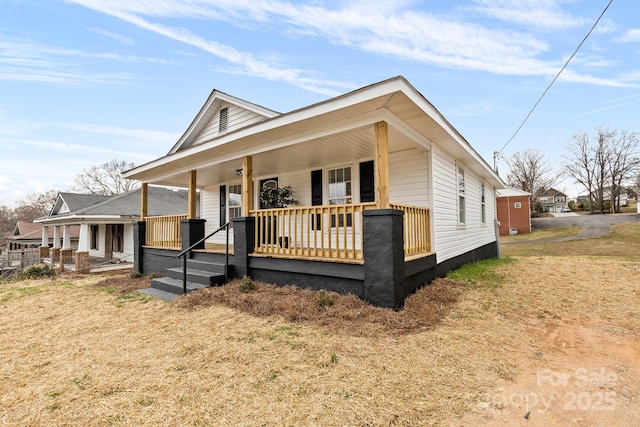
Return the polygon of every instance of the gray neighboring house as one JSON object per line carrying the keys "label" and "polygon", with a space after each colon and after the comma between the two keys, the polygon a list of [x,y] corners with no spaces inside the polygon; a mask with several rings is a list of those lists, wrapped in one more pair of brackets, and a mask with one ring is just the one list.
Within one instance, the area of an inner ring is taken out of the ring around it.
{"label": "gray neighboring house", "polygon": [[[107,260],[115,260],[133,263],[134,245],[133,224],[141,220],[140,213],[141,189],[114,196],[103,196],[61,192],[48,216],[40,218],[33,222],[43,224],[42,239],[42,247],[49,241],[49,229],[52,228],[53,238],[52,248],[73,249],[82,253],[88,253],[89,257]],[[187,191],[160,187],[148,187],[148,214],[155,216],[180,216],[187,201]],[[72,226],[79,226],[80,230],[77,246],[73,247],[70,241]]]}
{"label": "gray neighboring house", "polygon": [[550,189],[541,194],[538,198],[538,202],[539,202],[542,208],[543,212],[561,212],[563,208],[568,206],[566,194],[563,193],[551,187]]}

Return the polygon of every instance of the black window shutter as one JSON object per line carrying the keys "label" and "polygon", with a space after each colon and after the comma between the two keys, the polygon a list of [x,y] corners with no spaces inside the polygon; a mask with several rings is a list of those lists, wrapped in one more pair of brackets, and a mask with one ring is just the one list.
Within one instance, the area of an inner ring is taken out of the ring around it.
{"label": "black window shutter", "polygon": [[[323,199],[322,190],[323,186],[322,177],[322,170],[316,170],[311,172],[311,198],[312,206],[318,206],[323,204]],[[322,214],[316,214],[314,220],[313,216],[311,219],[312,223],[312,230],[320,230],[322,222]]]}
{"label": "black window shutter", "polygon": [[374,169],[374,161],[368,161],[360,163],[360,199],[361,203],[371,202],[375,201],[375,192]]}
{"label": "black window shutter", "polygon": [[322,189],[323,185],[322,180],[322,170],[316,170],[311,172],[311,197],[312,205],[314,206],[323,205],[323,198]]}
{"label": "black window shutter", "polygon": [[219,194],[219,198],[220,204],[219,202],[220,210],[220,226],[224,225],[226,222],[226,188],[225,184],[220,186]]}

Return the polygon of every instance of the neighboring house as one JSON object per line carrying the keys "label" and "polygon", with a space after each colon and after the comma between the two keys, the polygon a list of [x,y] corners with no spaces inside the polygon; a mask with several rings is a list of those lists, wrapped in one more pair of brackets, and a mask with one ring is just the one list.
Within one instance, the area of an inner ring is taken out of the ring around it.
{"label": "neighboring house", "polygon": [[[50,239],[50,229],[53,229],[53,241],[52,248],[71,249],[95,258],[133,262],[134,249],[133,224],[140,220],[140,211],[141,189],[113,196],[101,196],[72,193],[60,193],[49,215],[35,220],[42,228],[42,245]],[[162,215],[180,215],[187,201],[187,193],[183,190],[176,190],[159,187],[148,187],[148,207],[150,214],[157,216]],[[74,227],[79,229],[78,241],[74,246],[67,238],[67,232],[72,237]]]}
{"label": "neighboring house", "polygon": [[[27,265],[40,262],[39,249],[43,242],[42,237],[43,224],[22,221],[18,221],[12,233],[5,236],[4,240],[6,245],[6,253],[3,253],[3,258],[10,264],[16,262],[20,262]],[[79,226],[73,226],[70,230],[70,244],[72,248],[77,248],[79,237]],[[53,244],[53,239],[47,239],[46,244],[48,246]]]}
{"label": "neighboring house", "polygon": [[497,190],[497,217],[499,224],[499,233],[501,236],[513,234],[527,234],[531,233],[531,221],[530,194],[524,191],[509,187]]}
{"label": "neighboring house", "polygon": [[[406,296],[438,276],[465,263],[497,255],[495,190],[504,186],[498,175],[431,103],[402,77],[396,77],[283,115],[216,90],[213,91],[189,127],[167,155],[123,173],[125,178],[141,180],[143,190],[149,184],[187,187],[191,195],[199,188],[202,202],[202,219],[194,219],[194,205],[183,206],[189,220],[182,222],[181,241],[184,249],[228,222],[232,222],[230,263],[237,277],[248,276],[263,281],[351,293],[380,306],[401,307]],[[155,280],[153,286],[167,290],[181,283],[181,265],[177,251],[162,243],[152,217],[138,224],[135,268],[144,274],[159,273],[169,277]],[[211,264],[225,263],[225,236],[223,231],[208,239],[188,261],[188,287],[196,288],[196,272],[209,268],[213,273],[204,279],[205,284],[217,283]],[[263,208],[258,200],[261,188],[290,187],[298,204],[284,208]]]}
{"label": "neighboring house", "polygon": [[568,206],[567,196],[563,193],[558,191],[553,188],[551,188],[541,194],[537,199],[541,206],[543,212],[561,212],[563,208]]}
{"label": "neighboring house", "polygon": [[[628,201],[629,199],[627,190],[623,188],[616,197],[619,198],[620,206],[628,206]],[[603,202],[611,202],[611,187],[603,187]],[[577,199],[577,203],[581,203],[589,200],[588,193],[578,195]],[[598,196],[598,190],[592,192],[592,200],[597,204]]]}

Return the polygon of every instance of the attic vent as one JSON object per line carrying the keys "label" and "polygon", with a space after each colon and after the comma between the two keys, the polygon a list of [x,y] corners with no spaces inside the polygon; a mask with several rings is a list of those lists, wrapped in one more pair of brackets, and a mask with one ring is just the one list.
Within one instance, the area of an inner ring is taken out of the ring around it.
{"label": "attic vent", "polygon": [[228,122],[228,107],[227,107],[220,109],[219,122],[219,132],[223,132],[227,130]]}

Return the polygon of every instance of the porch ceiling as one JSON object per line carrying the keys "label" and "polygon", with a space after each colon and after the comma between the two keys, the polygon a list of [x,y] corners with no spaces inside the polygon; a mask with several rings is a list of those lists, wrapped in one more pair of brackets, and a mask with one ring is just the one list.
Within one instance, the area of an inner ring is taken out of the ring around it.
{"label": "porch ceiling", "polygon": [[[374,158],[374,129],[372,124],[350,131],[319,138],[314,138],[298,144],[286,146],[258,153],[253,155],[253,175],[257,177],[276,176],[284,172],[344,164],[351,162],[357,159]],[[194,168],[197,172],[197,184],[199,188],[214,184],[239,180],[236,171],[242,168],[242,157],[234,156],[234,158],[211,165],[205,165]],[[416,146],[413,142],[402,133],[389,125],[389,142],[390,152],[405,150]],[[188,173],[180,172],[149,183],[169,186],[184,187],[188,186]]]}

